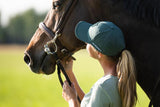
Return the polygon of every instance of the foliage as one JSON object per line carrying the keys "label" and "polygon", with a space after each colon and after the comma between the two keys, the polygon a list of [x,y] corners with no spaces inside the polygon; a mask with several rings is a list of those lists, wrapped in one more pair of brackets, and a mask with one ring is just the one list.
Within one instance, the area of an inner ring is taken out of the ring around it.
{"label": "foliage", "polygon": [[0,42],[3,42],[4,40],[3,29],[0,25]]}
{"label": "foliage", "polygon": [[0,29],[0,43],[8,42],[9,43],[28,43],[37,28],[39,22],[43,20],[46,14],[46,13],[41,14],[35,13],[37,12],[33,9],[30,9],[24,12],[25,13],[18,14],[10,19],[9,23],[8,24],[5,28],[1,29],[2,27]]}

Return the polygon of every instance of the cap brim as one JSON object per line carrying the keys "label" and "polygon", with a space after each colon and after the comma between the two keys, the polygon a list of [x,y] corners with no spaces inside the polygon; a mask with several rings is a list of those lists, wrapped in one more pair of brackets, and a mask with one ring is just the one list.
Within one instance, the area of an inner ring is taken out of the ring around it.
{"label": "cap brim", "polygon": [[91,40],[88,34],[88,31],[90,27],[92,24],[88,23],[84,21],[81,21],[76,25],[75,30],[75,34],[78,39],[84,42],[90,43]]}

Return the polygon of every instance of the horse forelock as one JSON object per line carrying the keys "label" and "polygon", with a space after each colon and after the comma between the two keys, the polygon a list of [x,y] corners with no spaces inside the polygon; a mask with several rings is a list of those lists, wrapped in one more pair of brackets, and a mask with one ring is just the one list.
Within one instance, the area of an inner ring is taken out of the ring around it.
{"label": "horse forelock", "polygon": [[143,20],[148,20],[152,22],[150,23],[154,23],[156,26],[160,26],[160,0],[123,0],[125,9],[131,14],[132,14],[137,17]]}

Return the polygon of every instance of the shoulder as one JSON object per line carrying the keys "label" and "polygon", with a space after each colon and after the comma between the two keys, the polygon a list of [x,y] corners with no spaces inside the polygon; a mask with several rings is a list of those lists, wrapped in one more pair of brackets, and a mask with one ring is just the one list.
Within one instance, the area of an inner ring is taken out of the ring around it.
{"label": "shoulder", "polygon": [[117,94],[118,88],[118,78],[114,76],[108,75],[106,76],[105,76],[101,78],[96,82],[92,88],[92,91],[95,93],[102,93],[108,97],[109,97],[114,93],[116,92]]}
{"label": "shoulder", "polygon": [[111,88],[111,89],[115,87],[117,87],[118,83],[118,78],[115,76],[114,76],[109,75],[105,76],[99,79],[95,84],[95,86],[98,86],[104,88],[102,89],[107,89],[105,88],[109,89]]}
{"label": "shoulder", "polygon": [[107,106],[108,107],[112,105],[112,101],[107,91],[103,89],[104,88],[100,85],[95,85],[92,89],[92,91],[89,102],[87,107],[103,107]]}
{"label": "shoulder", "polygon": [[118,105],[120,105],[120,98],[116,96],[119,96],[118,91],[117,89],[115,92],[115,85],[112,85],[116,83],[117,82],[114,82],[119,80],[115,78],[117,77],[113,78],[115,77],[106,76],[108,77],[103,77],[98,80],[94,85],[91,90],[89,94],[85,95],[85,97],[82,102],[84,103],[82,104],[88,105],[84,107],[107,107],[105,106],[109,107],[107,106],[112,107],[112,106],[115,107],[120,107],[118,106],[113,106],[117,104]]}
{"label": "shoulder", "polygon": [[118,99],[115,101],[119,101],[120,99],[120,97],[118,89],[118,78],[114,76],[107,76],[102,78],[96,82],[93,90],[95,91],[99,91],[110,99],[111,102],[114,102],[114,99]]}

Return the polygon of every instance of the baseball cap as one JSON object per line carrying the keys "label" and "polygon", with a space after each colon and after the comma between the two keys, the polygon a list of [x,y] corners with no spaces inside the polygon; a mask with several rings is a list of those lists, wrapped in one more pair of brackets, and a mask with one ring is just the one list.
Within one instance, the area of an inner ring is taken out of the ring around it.
{"label": "baseball cap", "polygon": [[76,25],[75,30],[75,34],[78,39],[84,42],[91,44],[95,49],[103,54],[107,55],[108,56],[115,56],[119,54],[124,48],[125,50],[125,43],[123,34],[120,28],[113,23],[108,21],[100,21],[94,24],[89,23],[84,21],[81,21]]}

